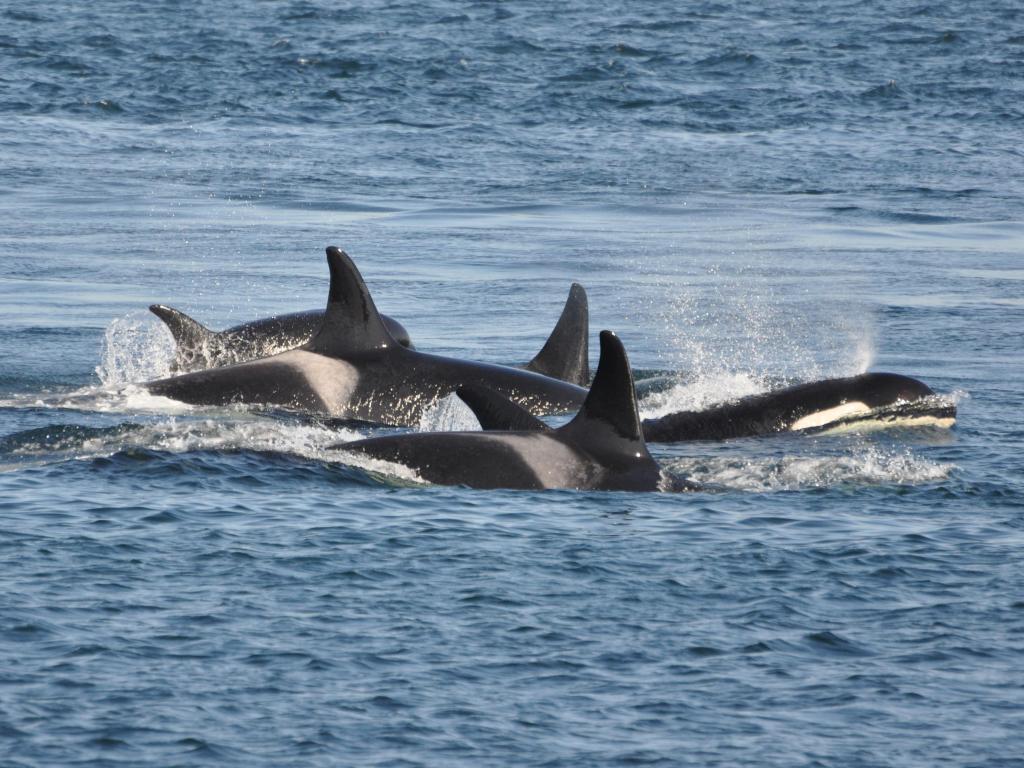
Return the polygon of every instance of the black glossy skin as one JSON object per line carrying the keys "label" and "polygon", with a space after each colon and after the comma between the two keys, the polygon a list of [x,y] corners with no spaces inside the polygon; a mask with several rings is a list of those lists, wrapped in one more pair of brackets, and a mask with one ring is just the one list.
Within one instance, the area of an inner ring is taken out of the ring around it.
{"label": "black glossy skin", "polygon": [[861,402],[870,408],[879,408],[901,402],[914,402],[935,394],[928,386],[913,378],[889,373],[866,373],[858,376],[807,383],[767,393],[750,396],[737,401],[701,411],[685,411],[643,421],[644,437],[649,442],[671,442],[691,440],[717,440],[754,436],[789,430],[799,420],[810,414],[835,408],[845,403]]}
{"label": "black glossy skin", "polygon": [[[393,344],[384,349],[364,351],[338,358],[303,350],[294,350],[252,362],[200,371],[147,383],[151,393],[196,405],[227,405],[236,403],[273,406],[394,426],[417,426],[425,410],[463,385],[487,386],[538,416],[576,410],[587,395],[584,388],[521,369],[431,355]],[[336,387],[346,392],[342,398],[332,391]],[[310,377],[309,370],[321,370],[320,374]],[[324,380],[330,380],[330,386],[317,385]]]}
{"label": "black glossy skin", "polygon": [[455,432],[406,434],[380,437],[338,445],[339,449],[407,466],[428,482],[443,485],[460,485],[482,489],[551,489],[658,491],[661,477],[659,468],[644,450],[644,460],[633,454],[603,455],[599,449],[592,452],[554,431],[543,433],[508,432]]}
{"label": "black glossy skin", "polygon": [[[221,331],[210,331],[173,308],[155,305],[150,309],[167,324],[177,344],[175,366],[177,372],[187,372],[245,362],[299,347],[309,342],[323,320],[324,310],[310,310],[273,316],[233,326]],[[381,319],[396,342],[406,347],[412,346],[409,334],[401,322],[381,314]]]}
{"label": "black glossy skin", "polygon": [[[574,420],[559,429],[544,431],[465,432],[421,433],[386,436],[337,445],[339,449],[407,466],[428,482],[447,485],[464,485],[476,488],[546,489],[551,488],[646,491],[659,490],[662,473],[644,445],[629,362],[619,338],[606,330],[601,333],[601,360],[592,385]],[[495,397],[492,391],[485,397]]]}
{"label": "black glossy skin", "polygon": [[326,311],[311,341],[301,348],[245,363],[195,372],[147,383],[151,393],[198,405],[251,404],[298,410],[343,419],[352,419],[396,426],[417,426],[425,410],[462,386],[483,386],[495,390],[536,415],[570,411],[584,402],[587,390],[569,383],[520,369],[432,355],[405,348],[395,341],[375,306],[364,280],[349,256],[334,246],[326,249],[330,280]]}
{"label": "black glossy skin", "polygon": [[540,352],[526,365],[526,369],[586,387],[590,381],[589,356],[589,306],[585,290],[579,283],[573,283],[562,313],[555,327]]}
{"label": "black glossy skin", "polygon": [[[325,312],[321,310],[310,310],[273,316],[237,325],[219,332],[210,330],[180,311],[165,305],[153,304],[149,309],[166,324],[176,343],[176,358],[172,369],[176,374],[250,361],[302,346],[311,341],[322,323]],[[588,345],[589,321],[588,301],[585,290],[580,284],[574,283],[555,327],[539,353],[522,368],[584,387],[589,383]],[[379,316],[392,340],[405,347],[413,347],[408,331],[399,321],[385,315]]]}
{"label": "black glossy skin", "polygon": [[[322,322],[324,314],[324,310],[309,310],[267,317],[221,330],[217,335],[222,339],[229,350],[250,353],[257,357],[267,343],[273,343],[277,350],[298,347],[308,342]],[[393,339],[404,347],[411,347],[412,343],[408,331],[400,322],[382,313],[381,317]]]}

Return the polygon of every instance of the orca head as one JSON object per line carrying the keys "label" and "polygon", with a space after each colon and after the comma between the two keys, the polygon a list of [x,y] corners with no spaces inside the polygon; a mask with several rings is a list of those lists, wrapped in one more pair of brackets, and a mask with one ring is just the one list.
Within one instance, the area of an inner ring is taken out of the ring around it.
{"label": "orca head", "polygon": [[349,256],[339,248],[330,245],[326,250],[330,274],[330,285],[327,305],[322,322],[304,349],[321,354],[340,358],[362,353],[380,352],[401,347],[391,334],[376,307],[364,280]]}
{"label": "orca head", "polygon": [[891,405],[898,402],[913,402],[934,395],[934,391],[921,381],[904,375],[889,373],[865,373],[860,376],[860,399],[871,408]]}

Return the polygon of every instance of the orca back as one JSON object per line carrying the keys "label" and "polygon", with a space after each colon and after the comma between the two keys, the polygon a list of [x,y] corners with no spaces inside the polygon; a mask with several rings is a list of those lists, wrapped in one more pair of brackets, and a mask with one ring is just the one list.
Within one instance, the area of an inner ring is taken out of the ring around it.
{"label": "orca back", "polygon": [[337,247],[331,246],[326,249],[330,275],[330,286],[327,306],[321,324],[305,348],[309,351],[333,357],[344,357],[376,350],[381,351],[397,346],[375,305],[363,278],[348,255]]}
{"label": "orca back", "polygon": [[525,367],[529,370],[586,387],[590,381],[589,358],[589,312],[586,292],[580,284],[573,283],[558,322],[541,350]]}
{"label": "orca back", "polygon": [[608,472],[609,479],[604,486],[623,489],[649,490],[658,487],[660,480],[660,469],[647,450],[637,406],[632,371],[624,348],[620,339],[611,331],[602,331],[600,335],[601,354],[597,370],[589,392],[577,415],[567,424],[555,431],[558,437],[576,449],[590,456]]}

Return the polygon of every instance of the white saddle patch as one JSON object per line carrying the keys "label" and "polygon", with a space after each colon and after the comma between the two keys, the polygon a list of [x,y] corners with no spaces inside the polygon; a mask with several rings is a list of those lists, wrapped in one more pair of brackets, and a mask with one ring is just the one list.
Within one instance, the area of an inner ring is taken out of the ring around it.
{"label": "white saddle patch", "polygon": [[266,359],[268,361],[287,364],[302,374],[307,380],[311,388],[324,403],[331,416],[342,417],[347,416],[349,403],[358,382],[359,376],[355,367],[345,361],[302,350],[291,350]]}

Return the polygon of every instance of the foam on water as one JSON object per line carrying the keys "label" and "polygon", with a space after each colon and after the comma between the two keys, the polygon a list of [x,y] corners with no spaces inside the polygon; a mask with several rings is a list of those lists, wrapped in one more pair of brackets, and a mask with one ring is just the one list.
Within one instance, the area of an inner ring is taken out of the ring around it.
{"label": "foam on water", "polygon": [[665,465],[667,471],[712,489],[733,490],[759,493],[846,486],[915,485],[942,481],[955,469],[955,465],[933,461],[916,456],[909,449],[887,448],[864,443],[845,456],[788,456],[767,458],[749,457],[680,458]]}
{"label": "foam on water", "polygon": [[15,408],[36,408],[59,409],[104,413],[184,414],[199,410],[188,404],[168,398],[154,395],[142,387],[133,384],[125,386],[90,386],[63,393],[29,394],[18,394],[0,400],[0,407]]}
{"label": "foam on water", "polygon": [[361,469],[379,477],[403,481],[417,485],[428,484],[414,470],[402,464],[374,458],[358,453],[345,451],[344,446],[338,446],[327,458],[349,466]]}
{"label": "foam on water", "polygon": [[70,425],[56,425],[44,430],[38,429],[5,437],[5,452],[12,456],[45,458],[50,460],[87,459],[112,455],[120,451],[138,448],[175,453],[198,451],[246,451],[286,453],[321,461],[332,456],[330,445],[363,438],[359,433],[348,429],[339,430],[314,424],[299,424],[258,417],[234,420],[216,419],[192,419],[171,417],[150,423],[126,422],[111,428],[93,429]]}

